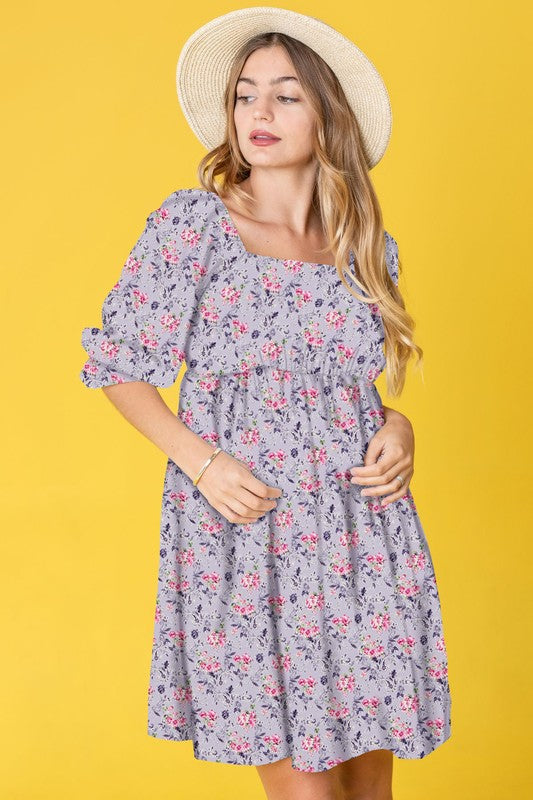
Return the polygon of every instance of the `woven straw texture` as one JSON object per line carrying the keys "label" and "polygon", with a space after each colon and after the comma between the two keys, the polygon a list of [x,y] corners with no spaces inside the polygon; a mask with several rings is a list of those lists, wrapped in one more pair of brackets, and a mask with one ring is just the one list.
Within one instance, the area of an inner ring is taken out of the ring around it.
{"label": "woven straw texture", "polygon": [[223,97],[232,61],[242,44],[258,33],[270,31],[282,32],[305,43],[321,56],[336,74],[359,123],[366,160],[369,170],[377,164],[385,152],[392,131],[392,115],[388,93],[382,78],[373,63],[353,42],[319,19],[288,10],[274,7],[251,7],[237,10],[211,20],[192,34],[184,44],[177,63],[176,85],[179,101],[185,117],[195,135],[209,151],[223,142],[226,122]]}

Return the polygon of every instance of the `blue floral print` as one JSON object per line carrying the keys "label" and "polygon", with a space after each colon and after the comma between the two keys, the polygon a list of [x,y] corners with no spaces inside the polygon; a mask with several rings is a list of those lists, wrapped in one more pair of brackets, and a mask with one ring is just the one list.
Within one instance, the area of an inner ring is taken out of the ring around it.
{"label": "blue floral print", "polygon": [[[387,749],[402,759],[423,758],[451,736],[451,703],[439,595],[430,551],[410,488],[402,497],[383,507],[378,497],[360,495],[363,486],[350,483],[350,467],[362,464],[369,441],[384,423],[383,405],[375,383],[385,366],[384,331],[379,308],[356,299],[347,291],[333,266],[260,256],[246,251],[223,201],[213,192],[192,188],[175,191],[150,215],[116,282],[102,304],[102,328],[84,328],[81,339],[88,356],[79,377],[89,389],[138,380],[160,387],[172,385],[184,360],[187,367],[180,386],[178,417],[196,434],[246,463],[256,477],[283,490],[277,506],[251,525],[231,523],[211,506],[189,477],[169,458],[166,468],[161,512],[160,555],[148,697],[148,735],[166,740],[191,740],[196,759],[257,766],[287,757],[298,771],[319,772],[370,750]],[[387,270],[398,283],[398,248],[394,237],[385,231]]]}

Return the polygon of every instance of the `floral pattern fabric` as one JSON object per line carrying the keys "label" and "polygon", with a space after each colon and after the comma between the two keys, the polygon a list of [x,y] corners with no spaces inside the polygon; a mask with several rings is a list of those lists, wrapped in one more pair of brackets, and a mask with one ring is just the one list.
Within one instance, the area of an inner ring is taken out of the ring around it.
{"label": "floral pattern fabric", "polygon": [[[383,508],[379,497],[361,496],[362,485],[350,484],[350,467],[362,464],[369,441],[384,422],[382,402],[374,382],[385,368],[384,331],[378,307],[356,299],[348,292],[333,267],[248,253],[220,197],[197,187],[174,192],[151,215],[102,307],[102,328],[84,328],[81,338],[88,355],[80,376],[89,389],[136,380],[163,387],[172,385],[184,360],[187,366],[180,387],[178,416],[193,432],[246,463],[257,478],[282,490],[277,506],[251,525],[231,523],[212,507],[187,475],[169,458],[165,473],[161,514],[160,555],[148,699],[148,734],[173,741],[191,740],[196,759],[257,766],[290,756],[295,770],[319,772],[372,749],[388,749],[401,759],[423,758],[451,736],[451,703],[440,604],[433,562],[411,490]],[[385,231],[387,269],[398,283],[398,246],[393,237]]]}

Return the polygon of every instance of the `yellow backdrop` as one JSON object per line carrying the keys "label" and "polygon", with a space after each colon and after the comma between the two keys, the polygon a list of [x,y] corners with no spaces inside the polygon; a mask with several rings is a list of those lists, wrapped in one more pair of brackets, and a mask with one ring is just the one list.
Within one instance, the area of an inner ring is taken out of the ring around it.
{"label": "yellow backdrop", "polygon": [[[1,133],[3,140],[2,335],[3,413],[2,701],[0,798],[7,800],[100,800],[264,798],[256,769],[195,761],[191,744],[156,740],[146,735],[146,699],[157,576],[160,503],[166,457],[119,415],[100,390],[87,390],[77,376],[86,357],[80,343],[81,327],[100,324],[99,311],[150,211],[175,189],[196,186],[196,166],[204,152],[181,114],[175,90],[175,63],[186,37],[211,18],[248,3],[205,2],[194,7],[166,1],[74,4],[52,0],[39,4],[12,3],[4,10],[1,58],[4,97]],[[532,796],[525,746],[530,738],[531,661],[527,580],[531,573],[531,439],[528,421],[531,299],[531,50],[526,39],[532,23],[526,3],[386,1],[375,3],[290,2],[285,7],[320,17],[354,40],[380,69],[390,93],[394,118],[390,148],[372,174],[388,229],[398,241],[404,272],[399,284],[417,324],[416,337],[425,352],[424,381],[411,364],[403,397],[394,401],[385,394],[383,374],[377,384],[384,401],[410,417],[416,433],[415,473],[411,486],[434,559],[442,605],[452,699],[452,738],[423,760],[394,761],[395,800],[520,800]],[[177,408],[178,384],[161,392],[172,408]]]}

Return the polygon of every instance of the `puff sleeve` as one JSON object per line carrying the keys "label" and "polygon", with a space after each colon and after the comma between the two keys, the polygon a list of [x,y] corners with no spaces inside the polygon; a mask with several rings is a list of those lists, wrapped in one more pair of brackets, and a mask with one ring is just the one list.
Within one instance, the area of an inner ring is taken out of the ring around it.
{"label": "puff sleeve", "polygon": [[191,242],[182,223],[182,205],[178,191],[164,201],[160,207],[149,214],[144,229],[128,256],[118,280],[104,299],[101,314],[103,327],[87,327],[82,330],[81,342],[89,356],[79,376],[88,389],[126,382],[143,381],[159,387],[169,387],[175,380],[181,364],[185,357],[186,344],[196,309],[199,274],[194,268],[194,259],[187,258]]}
{"label": "puff sleeve", "polygon": [[387,267],[393,281],[398,286],[399,274],[399,255],[397,242],[391,234],[385,231],[385,255]]}

